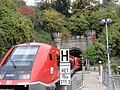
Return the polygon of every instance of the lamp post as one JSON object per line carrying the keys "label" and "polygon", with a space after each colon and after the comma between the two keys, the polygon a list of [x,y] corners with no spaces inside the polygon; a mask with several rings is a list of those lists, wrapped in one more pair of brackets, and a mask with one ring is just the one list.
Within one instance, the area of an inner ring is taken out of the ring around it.
{"label": "lamp post", "polygon": [[110,52],[109,48],[108,39],[108,24],[112,23],[112,20],[108,18],[109,19],[102,19],[100,23],[103,24],[105,24],[106,30],[106,35],[107,47],[107,53],[108,65],[108,90],[110,90],[110,77],[111,73],[110,68],[110,59],[109,52],[110,54],[109,50]]}

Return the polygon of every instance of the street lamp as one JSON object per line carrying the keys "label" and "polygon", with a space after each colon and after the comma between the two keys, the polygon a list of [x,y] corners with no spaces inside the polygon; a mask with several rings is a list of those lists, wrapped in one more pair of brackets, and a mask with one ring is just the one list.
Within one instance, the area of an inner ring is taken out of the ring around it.
{"label": "street lamp", "polygon": [[110,54],[109,50],[110,51],[108,43],[108,24],[112,23],[112,21],[109,17],[108,19],[102,19],[100,23],[103,24],[105,24],[106,28],[106,34],[107,46],[107,52],[108,58],[107,56],[108,60],[108,90],[110,90],[110,74],[111,76],[110,67],[110,59],[109,52]]}

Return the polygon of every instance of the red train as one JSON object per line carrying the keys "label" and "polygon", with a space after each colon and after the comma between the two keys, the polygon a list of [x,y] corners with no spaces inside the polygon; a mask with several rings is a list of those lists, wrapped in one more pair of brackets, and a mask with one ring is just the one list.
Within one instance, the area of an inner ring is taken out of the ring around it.
{"label": "red train", "polygon": [[[18,45],[15,46],[10,49],[3,59],[0,64],[0,90],[38,90],[56,90],[56,88],[59,83],[59,79],[60,73],[59,69],[60,57],[60,50],[50,45],[42,43],[32,42],[30,43],[26,43]],[[82,65],[79,63],[80,59],[79,58],[75,58],[72,56],[70,56],[71,68],[72,69],[74,70],[80,66]]]}

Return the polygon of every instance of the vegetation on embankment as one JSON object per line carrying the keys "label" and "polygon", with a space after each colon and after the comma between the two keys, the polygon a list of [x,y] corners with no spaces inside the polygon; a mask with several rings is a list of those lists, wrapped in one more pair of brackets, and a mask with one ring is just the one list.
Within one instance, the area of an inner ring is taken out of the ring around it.
{"label": "vegetation on embankment", "polygon": [[[100,21],[103,19],[110,18],[114,21],[109,25],[108,24],[109,36],[110,56],[111,57],[116,57],[116,56],[120,57],[120,14],[119,9],[120,11],[120,6],[115,4],[109,0],[109,2],[101,4],[95,0],[76,0],[76,1],[72,3],[68,2],[71,0],[55,0],[50,3],[46,1],[47,2],[41,2],[36,5],[38,6],[34,6],[30,7],[26,6],[25,2],[21,0],[0,0],[0,55],[4,55],[7,50],[12,46],[23,42],[28,42],[35,41],[42,42],[50,44],[55,45],[54,40],[54,38],[52,34],[55,32],[60,32],[64,33],[62,37],[68,37],[71,35],[82,35],[86,36],[85,32],[88,30],[95,30],[97,35],[96,34],[97,38],[93,45],[87,48],[85,52],[83,52],[83,57],[86,58],[91,59],[94,63],[98,63],[100,59],[103,63],[107,62],[106,38],[105,29],[105,25],[100,25]],[[94,3],[94,6],[89,4],[91,3],[90,2]]]}
{"label": "vegetation on embankment", "polygon": [[111,60],[111,70],[112,74],[120,74],[120,68],[117,67],[120,66],[120,57],[112,57]]}

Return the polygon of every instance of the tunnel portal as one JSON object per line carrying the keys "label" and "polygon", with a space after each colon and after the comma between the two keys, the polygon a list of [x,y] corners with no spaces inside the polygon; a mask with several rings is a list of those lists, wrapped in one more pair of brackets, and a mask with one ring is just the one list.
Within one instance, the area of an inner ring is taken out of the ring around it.
{"label": "tunnel portal", "polygon": [[73,47],[75,48],[71,48],[70,51],[70,55],[74,55],[73,56],[81,58],[80,54],[82,54],[82,52],[79,48]]}

